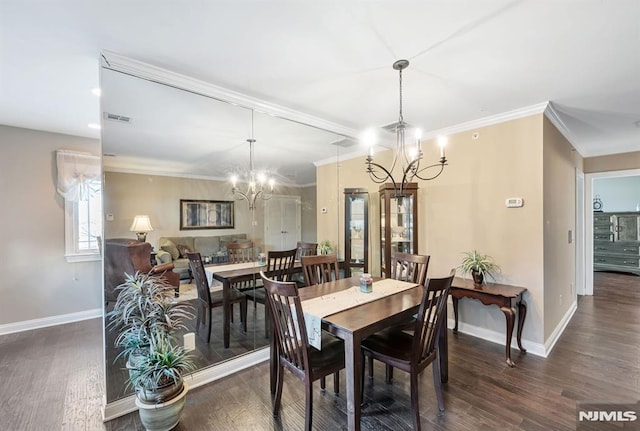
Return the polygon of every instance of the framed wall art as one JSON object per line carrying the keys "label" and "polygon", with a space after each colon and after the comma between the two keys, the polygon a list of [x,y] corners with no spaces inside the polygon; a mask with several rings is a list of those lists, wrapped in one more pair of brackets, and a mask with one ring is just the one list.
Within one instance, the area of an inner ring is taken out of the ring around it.
{"label": "framed wall art", "polygon": [[234,201],[187,200],[182,198],[180,201],[180,230],[211,229],[229,229],[234,228]]}

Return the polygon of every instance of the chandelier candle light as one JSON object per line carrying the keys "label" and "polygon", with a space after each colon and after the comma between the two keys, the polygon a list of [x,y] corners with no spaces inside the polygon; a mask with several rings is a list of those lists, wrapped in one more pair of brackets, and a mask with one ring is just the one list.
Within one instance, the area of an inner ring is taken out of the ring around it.
{"label": "chandelier candle light", "polygon": [[232,194],[236,200],[247,200],[250,210],[254,210],[257,199],[267,200],[272,197],[275,184],[274,178],[268,178],[266,174],[262,172],[256,172],[254,169],[254,144],[256,141],[253,137],[253,111],[252,114],[252,138],[246,140],[250,147],[250,166],[247,189],[244,191],[238,187],[238,176],[234,174],[231,178],[232,186]]}
{"label": "chandelier candle light", "polygon": [[[363,139],[369,147],[369,152],[366,158],[366,170],[372,181],[379,184],[390,181],[394,184],[395,196],[403,196],[406,185],[416,179],[425,180],[433,180],[441,174],[447,164],[445,153],[446,137],[439,137],[438,142],[440,149],[440,158],[438,162],[427,166],[421,166],[423,155],[421,144],[421,129],[415,129],[415,145],[408,146],[405,142],[405,131],[408,125],[404,122],[402,104],[402,71],[409,66],[409,60],[398,60],[393,65],[394,70],[399,70],[399,118],[396,127],[396,149],[392,163],[389,169],[375,162],[373,158],[373,148],[375,141],[375,135],[371,132],[366,133]],[[392,175],[399,157],[401,159],[402,171],[402,179],[399,183]],[[431,170],[432,176],[424,176],[427,170]]]}

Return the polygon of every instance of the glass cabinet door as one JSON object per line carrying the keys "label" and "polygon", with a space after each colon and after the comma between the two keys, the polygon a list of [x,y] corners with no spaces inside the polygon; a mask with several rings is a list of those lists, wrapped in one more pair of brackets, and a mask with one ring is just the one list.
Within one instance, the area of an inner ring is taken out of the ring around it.
{"label": "glass cabinet door", "polygon": [[417,217],[417,183],[408,183],[401,197],[397,195],[393,184],[385,184],[380,187],[380,194],[381,250],[381,274],[387,277],[391,276],[390,265],[392,253],[398,252],[414,254],[418,252],[417,231],[416,221]]}
{"label": "glass cabinet door", "polygon": [[349,188],[344,190],[345,198],[345,276],[359,275],[368,272],[368,191],[365,189],[351,189]]}

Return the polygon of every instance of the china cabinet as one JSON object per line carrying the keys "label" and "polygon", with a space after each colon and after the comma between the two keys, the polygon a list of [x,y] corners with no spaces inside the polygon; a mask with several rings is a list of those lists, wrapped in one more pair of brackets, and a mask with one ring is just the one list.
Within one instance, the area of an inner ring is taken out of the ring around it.
{"label": "china cabinet", "polygon": [[388,183],[380,186],[379,192],[380,198],[380,238],[381,274],[390,278],[390,269],[391,255],[396,252],[411,253],[418,253],[417,196],[418,187],[416,183],[406,183],[402,196],[398,196],[393,184]]}
{"label": "china cabinet", "polygon": [[357,188],[344,188],[345,202],[345,277],[369,272],[368,257],[368,215],[369,197],[367,189]]}

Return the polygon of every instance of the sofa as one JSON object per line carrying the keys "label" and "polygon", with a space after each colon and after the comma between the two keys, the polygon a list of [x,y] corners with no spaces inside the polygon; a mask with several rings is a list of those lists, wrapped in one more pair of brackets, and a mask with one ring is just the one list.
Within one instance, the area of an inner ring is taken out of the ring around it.
{"label": "sofa", "polygon": [[[234,234],[233,235],[205,236],[160,237],[156,257],[157,263],[173,263],[175,272],[180,273],[180,280],[191,280],[192,278],[189,268],[189,263],[186,252],[199,252],[207,261],[209,258],[212,263],[219,263],[227,261],[226,244],[230,242],[240,242],[248,240],[246,234]],[[259,251],[259,249],[254,249],[254,257]]]}

